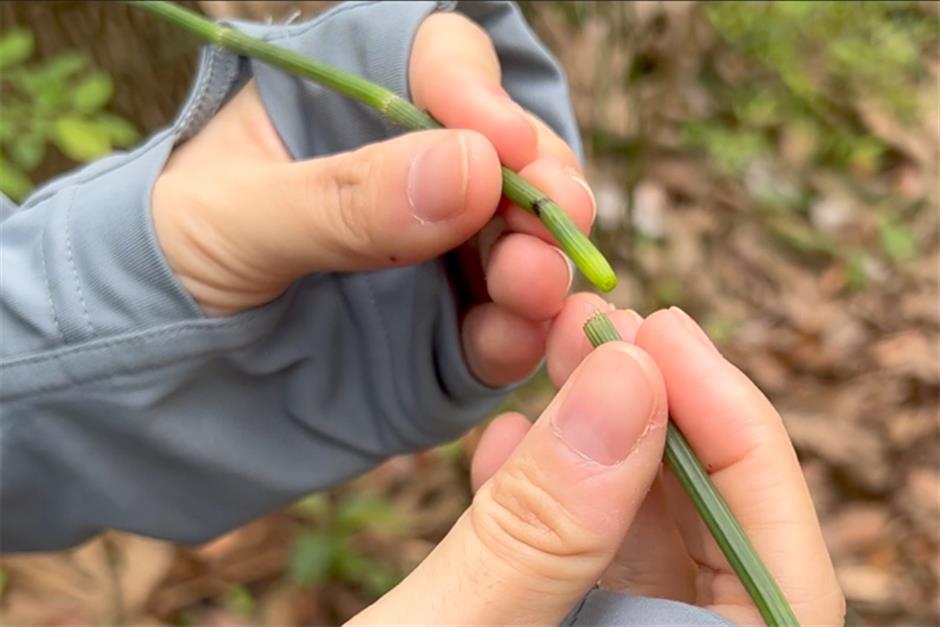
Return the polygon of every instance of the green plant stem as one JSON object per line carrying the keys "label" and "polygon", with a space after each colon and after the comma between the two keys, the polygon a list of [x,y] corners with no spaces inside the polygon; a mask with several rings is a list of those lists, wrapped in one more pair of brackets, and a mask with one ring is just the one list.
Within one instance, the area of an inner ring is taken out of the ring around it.
{"label": "green plant stem", "polygon": [[[768,626],[798,625],[798,621],[783,594],[763,563],[740,525],[679,429],[670,421],[667,428],[665,452],[665,461],[677,477],[732,567],[744,585]],[[622,339],[615,327],[603,313],[598,313],[584,324],[584,331],[594,348],[603,343]]]}
{"label": "green plant stem", "polygon": [[[291,73],[314,81],[328,88],[376,109],[395,124],[413,130],[424,130],[442,128],[433,118],[396,94],[363,78],[247,35],[230,27],[215,23],[194,12],[167,1],[153,0],[133,3],[195,34],[213,44],[262,61]],[[590,282],[600,290],[607,292],[615,287],[617,279],[609,263],[586,236],[580,232],[571,219],[560,206],[513,171],[502,166],[503,193],[517,205],[535,214],[546,226],[561,247]]]}

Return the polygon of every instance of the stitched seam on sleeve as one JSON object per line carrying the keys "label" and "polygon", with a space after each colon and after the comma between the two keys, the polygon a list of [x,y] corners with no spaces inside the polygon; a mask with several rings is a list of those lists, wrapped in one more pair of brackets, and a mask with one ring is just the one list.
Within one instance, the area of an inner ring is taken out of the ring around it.
{"label": "stitched seam on sleeve", "polygon": [[[368,295],[368,302],[378,322],[381,332],[382,341],[384,350],[381,356],[384,363],[384,367],[388,368],[389,372],[393,371],[391,341],[385,321],[378,306],[378,301],[369,275],[366,274],[362,276]],[[404,413],[405,408],[398,392],[397,386],[391,385],[397,407]],[[380,422],[376,423],[380,430],[387,433],[389,425],[385,425]]]}
{"label": "stitched seam on sleeve", "polygon": [[118,159],[114,164],[100,171],[93,173],[82,172],[69,176],[69,180],[63,183],[62,187],[58,188],[40,190],[41,195],[34,195],[29,197],[21,208],[26,209],[32,207],[65,190],[69,187],[84,184],[106,175],[122,167],[147,156],[151,152],[160,146],[165,137],[166,131],[157,131],[145,144],[131,152],[121,154],[122,159]]}
{"label": "stitched seam on sleeve", "polygon": [[[131,378],[143,373],[179,365],[189,358],[203,358],[227,354],[231,350],[228,346],[182,356],[178,355],[166,356],[143,364],[139,364],[118,372],[109,372],[80,381],[62,381],[40,385],[25,391],[19,391],[3,396],[4,400],[15,400],[21,397],[44,393],[59,392],[64,392],[83,388],[88,386],[106,383],[123,378]],[[173,338],[188,335],[190,330],[182,330],[176,333],[167,333],[165,338],[158,338],[162,341]],[[149,338],[145,344],[152,344],[157,338]],[[61,358],[57,355],[52,358]]]}
{"label": "stitched seam on sleeve", "polygon": [[363,275],[364,282],[369,299],[369,303],[378,321],[385,350],[383,357],[387,357],[386,361],[390,362],[390,357],[392,353],[390,340],[384,319],[379,309],[377,299],[371,282],[371,278],[367,275]]}
{"label": "stitched seam on sleeve", "polygon": [[[182,137],[189,137],[195,135],[201,129],[192,127],[194,120],[200,120],[203,126],[207,120],[207,111],[213,106],[207,96],[214,83],[214,78],[217,63],[221,56],[230,53],[226,49],[213,46],[206,48],[207,61],[205,71],[201,74],[197,89],[189,101],[193,105],[185,111],[185,115],[173,126],[174,143]],[[208,116],[213,115],[210,110]],[[219,107],[217,102],[214,107]]]}
{"label": "stitched seam on sleeve", "polygon": [[[165,345],[168,341],[200,333],[219,332],[249,326],[255,323],[260,316],[268,312],[259,310],[256,314],[223,322],[214,322],[208,326],[204,321],[196,321],[172,327],[127,336],[111,340],[95,340],[86,344],[36,355],[0,362],[0,372],[38,365],[54,361],[63,361],[88,353],[103,353],[121,349],[127,345],[138,347],[159,343]],[[79,381],[58,381],[37,385],[26,390],[12,391],[6,383],[0,395],[5,401],[39,393],[76,388],[106,380],[118,374],[127,375],[180,362],[187,359],[226,353],[249,344],[257,338],[253,336],[242,341],[208,350],[189,351],[185,349],[157,359],[153,359],[124,368],[121,372],[103,372]]]}
{"label": "stitched seam on sleeve", "polygon": [[94,327],[91,321],[85,301],[81,285],[79,274],[73,256],[71,238],[71,214],[76,194],[77,196],[78,185],[72,187],[72,192],[66,210],[65,220],[66,238],[66,247],[67,259],[71,268],[84,320],[90,333],[94,334]]}
{"label": "stitched seam on sleeve", "polygon": [[268,313],[264,310],[258,310],[256,314],[248,317],[222,321],[210,320],[196,320],[171,327],[136,333],[112,339],[96,339],[90,342],[63,350],[59,350],[0,361],[0,373],[4,369],[44,363],[49,361],[62,359],[83,353],[101,351],[137,342],[147,343],[155,339],[159,339],[198,332],[207,332],[228,329],[236,329],[253,323],[258,316]]}
{"label": "stitched seam on sleeve", "polygon": [[64,340],[64,338],[57,315],[52,296],[52,291],[47,268],[45,246],[44,246],[47,223],[45,223],[40,234],[40,253],[41,271],[43,275],[48,301],[51,316],[58,336]]}
{"label": "stitched seam on sleeve", "polygon": [[194,95],[192,101],[194,104],[186,113],[174,129],[174,131],[187,128],[189,124],[195,116],[197,110],[199,110],[209,85],[210,85],[216,57],[215,48],[210,48],[207,54],[208,58],[204,79],[200,83],[198,91]]}
{"label": "stitched seam on sleeve", "polygon": [[321,25],[326,24],[331,20],[337,16],[359,8],[369,8],[378,4],[381,4],[380,0],[373,0],[368,2],[351,4],[340,5],[329,14],[314,19],[308,23],[297,24],[293,27],[285,27],[279,32],[275,32],[262,38],[272,42],[304,35],[308,31]]}

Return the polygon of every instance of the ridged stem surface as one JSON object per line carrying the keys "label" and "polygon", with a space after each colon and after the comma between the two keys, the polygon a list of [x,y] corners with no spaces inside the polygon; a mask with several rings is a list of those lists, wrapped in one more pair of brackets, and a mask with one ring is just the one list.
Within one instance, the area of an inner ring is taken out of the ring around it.
{"label": "ridged stem surface", "polygon": [[[667,429],[665,452],[665,461],[675,474],[730,564],[747,590],[768,626],[794,626],[799,624],[781,590],[761,560],[755,549],[685,438],[670,419]],[[594,348],[606,342],[621,340],[619,333],[606,315],[598,313],[584,324],[584,331]]]}

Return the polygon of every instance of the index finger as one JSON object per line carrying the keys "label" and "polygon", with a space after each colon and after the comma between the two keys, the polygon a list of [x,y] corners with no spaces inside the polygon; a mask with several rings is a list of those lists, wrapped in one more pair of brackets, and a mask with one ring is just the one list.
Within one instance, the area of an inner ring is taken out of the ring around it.
{"label": "index finger", "polygon": [[453,13],[435,13],[426,18],[416,34],[409,66],[409,83],[415,104],[429,112],[446,127],[465,128],[479,131],[492,142],[502,162],[515,171],[536,159],[538,145],[538,131],[529,117],[501,86],[501,68],[496,52],[488,35],[477,25],[463,16]]}
{"label": "index finger", "polygon": [[501,84],[502,73],[497,53],[487,33],[471,20],[454,13],[435,13],[424,20],[416,35],[409,66],[409,80],[412,97],[416,105],[428,111],[446,127],[473,129],[485,135],[494,145],[503,163],[517,171],[539,158],[549,157],[580,172],[581,166],[574,152],[552,129],[534,114],[525,110],[515,102]]}
{"label": "index finger", "polygon": [[[665,378],[670,415],[689,442],[791,604],[803,624],[828,624],[839,618],[843,600],[799,463],[779,414],[761,392],[741,371],[724,359],[699,326],[681,310],[674,308],[654,313],[641,324],[635,342],[652,356]],[[699,517],[678,514],[678,522],[686,544],[696,561],[716,573],[733,573]],[[726,607],[742,605],[741,586],[715,586],[713,604],[724,605],[723,614],[731,616]],[[752,620],[749,615],[735,620]]]}

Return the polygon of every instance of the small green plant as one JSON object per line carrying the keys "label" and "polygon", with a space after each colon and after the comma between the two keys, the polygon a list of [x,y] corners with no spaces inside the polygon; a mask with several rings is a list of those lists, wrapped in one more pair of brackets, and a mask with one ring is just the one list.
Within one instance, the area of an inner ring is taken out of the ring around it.
{"label": "small green plant", "polygon": [[813,143],[811,158],[819,164],[869,173],[879,170],[889,149],[883,141],[869,133],[860,122],[852,103],[875,102],[904,123],[917,113],[915,100],[911,96],[925,75],[924,51],[937,43],[938,21],[926,18],[915,3],[902,1],[853,3],[813,2],[708,3],[706,10],[708,20],[732,51],[753,63],[747,74],[727,83],[727,77],[719,77],[715,92],[719,96],[714,115],[687,123],[685,135],[686,145],[704,150],[724,172],[737,175],[755,158],[770,154],[782,128],[796,129]]}
{"label": "small green plant", "polygon": [[332,580],[339,580],[361,586],[375,597],[380,596],[397,584],[401,576],[395,567],[387,562],[363,555],[355,546],[355,537],[364,533],[376,535],[401,535],[405,529],[404,520],[386,499],[376,495],[358,493],[347,496],[334,503],[327,496],[315,495],[302,500],[294,506],[294,511],[307,520],[307,529],[298,538],[291,553],[288,571],[290,581],[301,586],[312,586]]}
{"label": "small green plant", "polygon": [[22,28],[14,28],[0,33],[0,191],[14,200],[21,200],[34,188],[30,175],[44,160],[48,144],[52,144],[67,157],[78,162],[88,162],[109,153],[116,147],[126,147],[135,143],[139,136],[132,124],[122,117],[105,110],[113,94],[113,84],[108,74],[92,68],[86,56],[78,52],[68,51],[39,62],[29,62],[36,48],[33,32]]}
{"label": "small green plant", "polygon": [[224,606],[234,613],[246,616],[251,616],[255,610],[255,600],[250,590],[241,584],[235,584],[226,591],[224,597]]}

